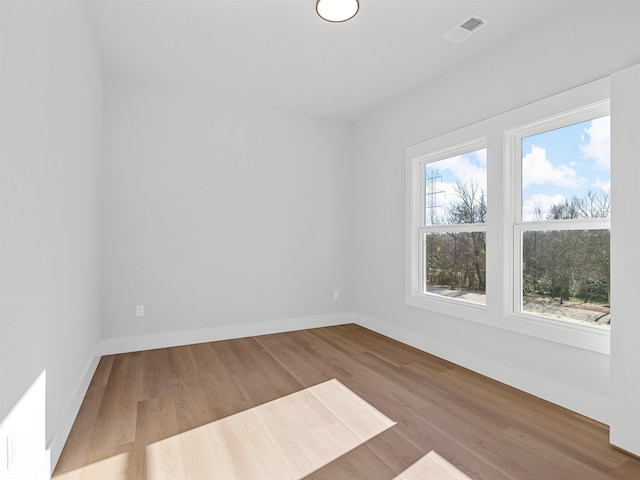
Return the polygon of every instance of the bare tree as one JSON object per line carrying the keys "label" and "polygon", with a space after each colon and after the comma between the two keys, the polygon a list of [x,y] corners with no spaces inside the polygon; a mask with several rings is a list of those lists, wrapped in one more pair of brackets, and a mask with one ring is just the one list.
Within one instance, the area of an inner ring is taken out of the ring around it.
{"label": "bare tree", "polygon": [[[429,258],[427,272],[429,282],[456,288],[461,286],[467,290],[485,291],[486,285],[486,267],[485,263],[486,249],[486,241],[484,232],[451,232],[444,235],[430,235],[428,253]],[[445,215],[445,222],[452,225],[485,223],[486,219],[486,199],[484,191],[474,182],[466,183],[458,182],[455,188],[456,201],[448,206]]]}
{"label": "bare tree", "polygon": [[455,193],[458,198],[458,201],[448,206],[447,213],[447,219],[449,224],[466,224],[485,223],[487,211],[485,193],[476,182],[472,181],[468,183],[458,182],[455,188]]}

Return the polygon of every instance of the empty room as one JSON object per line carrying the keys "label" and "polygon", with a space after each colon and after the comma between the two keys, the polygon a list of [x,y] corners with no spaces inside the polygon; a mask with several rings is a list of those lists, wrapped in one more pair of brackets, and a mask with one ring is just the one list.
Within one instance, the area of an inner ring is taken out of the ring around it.
{"label": "empty room", "polygon": [[412,480],[629,480],[640,478],[640,324],[638,317],[640,205],[640,1],[625,0],[0,0],[0,480],[323,479]]}

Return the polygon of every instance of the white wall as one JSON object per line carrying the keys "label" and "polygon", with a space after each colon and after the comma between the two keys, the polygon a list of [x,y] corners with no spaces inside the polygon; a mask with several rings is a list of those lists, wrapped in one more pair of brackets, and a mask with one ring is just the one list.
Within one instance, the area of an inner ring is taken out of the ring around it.
{"label": "white wall", "polygon": [[[406,208],[405,153],[408,146],[514,109],[607,75],[640,60],[640,44],[633,26],[639,7],[628,2],[613,10],[603,3],[593,6],[602,20],[596,33],[572,29],[569,36],[565,25],[574,24],[569,13],[546,23],[544,36],[535,36],[528,32],[508,44],[497,46],[492,54],[448,72],[412,94],[402,98],[356,124],[355,181],[355,240],[354,307],[358,322],[515,386],[606,422],[609,417],[609,355],[533,337],[496,327],[493,321],[486,325],[405,305],[405,228]],[[491,264],[501,277],[502,251],[494,246]],[[490,215],[500,214],[502,197],[492,198],[489,191]],[[489,165],[490,186],[503,182],[502,173]],[[607,88],[598,83],[592,97],[608,96]],[[497,309],[488,306],[489,315],[504,315],[499,304]],[[613,52],[601,46],[616,44],[621,46]],[[504,281],[493,277],[494,286]],[[488,295],[501,295],[495,290]],[[488,148],[503,148],[494,144]]]}
{"label": "white wall", "polygon": [[[40,445],[51,447],[54,458],[61,448],[79,405],[73,403],[93,362],[93,353],[99,341],[99,209],[98,186],[101,112],[101,71],[82,2],[71,0],[40,1],[26,0],[3,0],[0,6],[0,142],[0,426],[4,455],[5,436],[10,428],[17,438],[15,462],[27,462],[19,468],[37,468],[44,460]],[[25,392],[44,392],[35,382],[46,377],[46,429],[37,445],[31,435],[23,432],[44,413],[31,411],[24,405],[45,405],[30,400]],[[18,478],[28,478],[12,472]]]}
{"label": "white wall", "polygon": [[640,269],[640,256],[637,252],[640,229],[640,217],[634,209],[640,202],[638,183],[640,179],[640,161],[638,147],[638,136],[640,131],[640,64],[612,75],[612,136],[614,140],[611,156],[617,161],[612,167],[612,189],[615,195],[612,205],[612,317],[612,332],[611,359],[611,443],[640,456],[640,385],[638,369],[640,365],[640,326],[637,301],[638,291],[637,273]]}
{"label": "white wall", "polygon": [[[349,317],[341,314],[352,311],[352,127],[275,109],[210,98],[109,78],[106,83],[105,124],[105,160],[103,180],[103,275],[102,332],[108,352],[255,333],[277,329],[303,328],[310,325],[348,321]],[[145,304],[145,317],[135,318],[136,304]],[[333,300],[333,290],[340,291],[340,300]]]}

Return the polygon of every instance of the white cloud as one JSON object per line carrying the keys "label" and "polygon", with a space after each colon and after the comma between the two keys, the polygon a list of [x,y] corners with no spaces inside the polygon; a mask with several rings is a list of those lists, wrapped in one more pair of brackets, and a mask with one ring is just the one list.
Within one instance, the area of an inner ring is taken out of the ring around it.
{"label": "white cloud", "polygon": [[582,144],[580,148],[585,157],[596,159],[595,168],[605,170],[610,170],[610,116],[604,117],[592,120],[591,124],[585,130],[588,136],[588,141]]}
{"label": "white cloud", "polygon": [[[545,220],[551,206],[565,201],[565,197],[558,194],[551,196],[540,194],[535,194],[524,201],[522,215],[524,221]],[[536,210],[541,211],[542,218],[536,218]]]}
{"label": "white cloud", "polygon": [[593,182],[592,187],[597,190],[601,190],[606,193],[610,193],[611,191],[611,180],[602,180],[598,178]]}
{"label": "white cloud", "polygon": [[462,183],[470,184],[473,183],[478,185],[478,187],[486,192],[486,153],[482,150],[482,154],[474,155],[473,159],[470,155],[462,155],[445,159],[434,164],[435,167],[442,171],[448,170]]}
{"label": "white cloud", "polygon": [[575,170],[566,165],[560,165],[556,167],[547,159],[546,150],[542,147],[532,145],[531,150],[522,159],[523,170],[522,187],[526,188],[531,185],[535,184],[554,185],[569,188],[575,188],[580,182],[580,178]]}
{"label": "white cloud", "polygon": [[475,152],[475,157],[478,162],[486,167],[487,163],[487,149],[483,149]]}

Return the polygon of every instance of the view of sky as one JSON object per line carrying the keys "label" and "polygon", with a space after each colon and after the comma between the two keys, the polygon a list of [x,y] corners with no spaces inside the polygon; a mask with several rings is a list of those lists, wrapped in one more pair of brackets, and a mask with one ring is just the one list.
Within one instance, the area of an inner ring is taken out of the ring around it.
{"label": "view of sky", "polygon": [[522,139],[522,154],[523,220],[533,220],[536,204],[540,207],[544,218],[551,206],[574,196],[583,197],[591,190],[610,192],[610,117],[608,116],[527,137]]}
{"label": "view of sky", "polygon": [[[447,206],[460,200],[456,192],[458,183],[468,186],[477,185],[478,198],[481,191],[485,193],[486,199],[487,185],[487,149],[483,149],[476,151],[427,164],[425,169],[426,179],[426,225],[439,224],[437,220],[432,223],[431,218],[438,219],[444,218]],[[435,208],[430,208],[431,204]]]}
{"label": "view of sky", "polygon": [[[574,196],[583,197],[591,190],[610,193],[610,116],[599,118],[531,136],[522,139],[522,204],[524,221],[533,221],[536,205],[540,208],[544,219],[550,207]],[[479,191],[487,192],[487,150],[483,149],[427,164],[425,169],[426,191],[426,204],[425,219],[427,225],[442,223],[448,205],[460,201],[455,189],[458,184],[477,185]]]}

